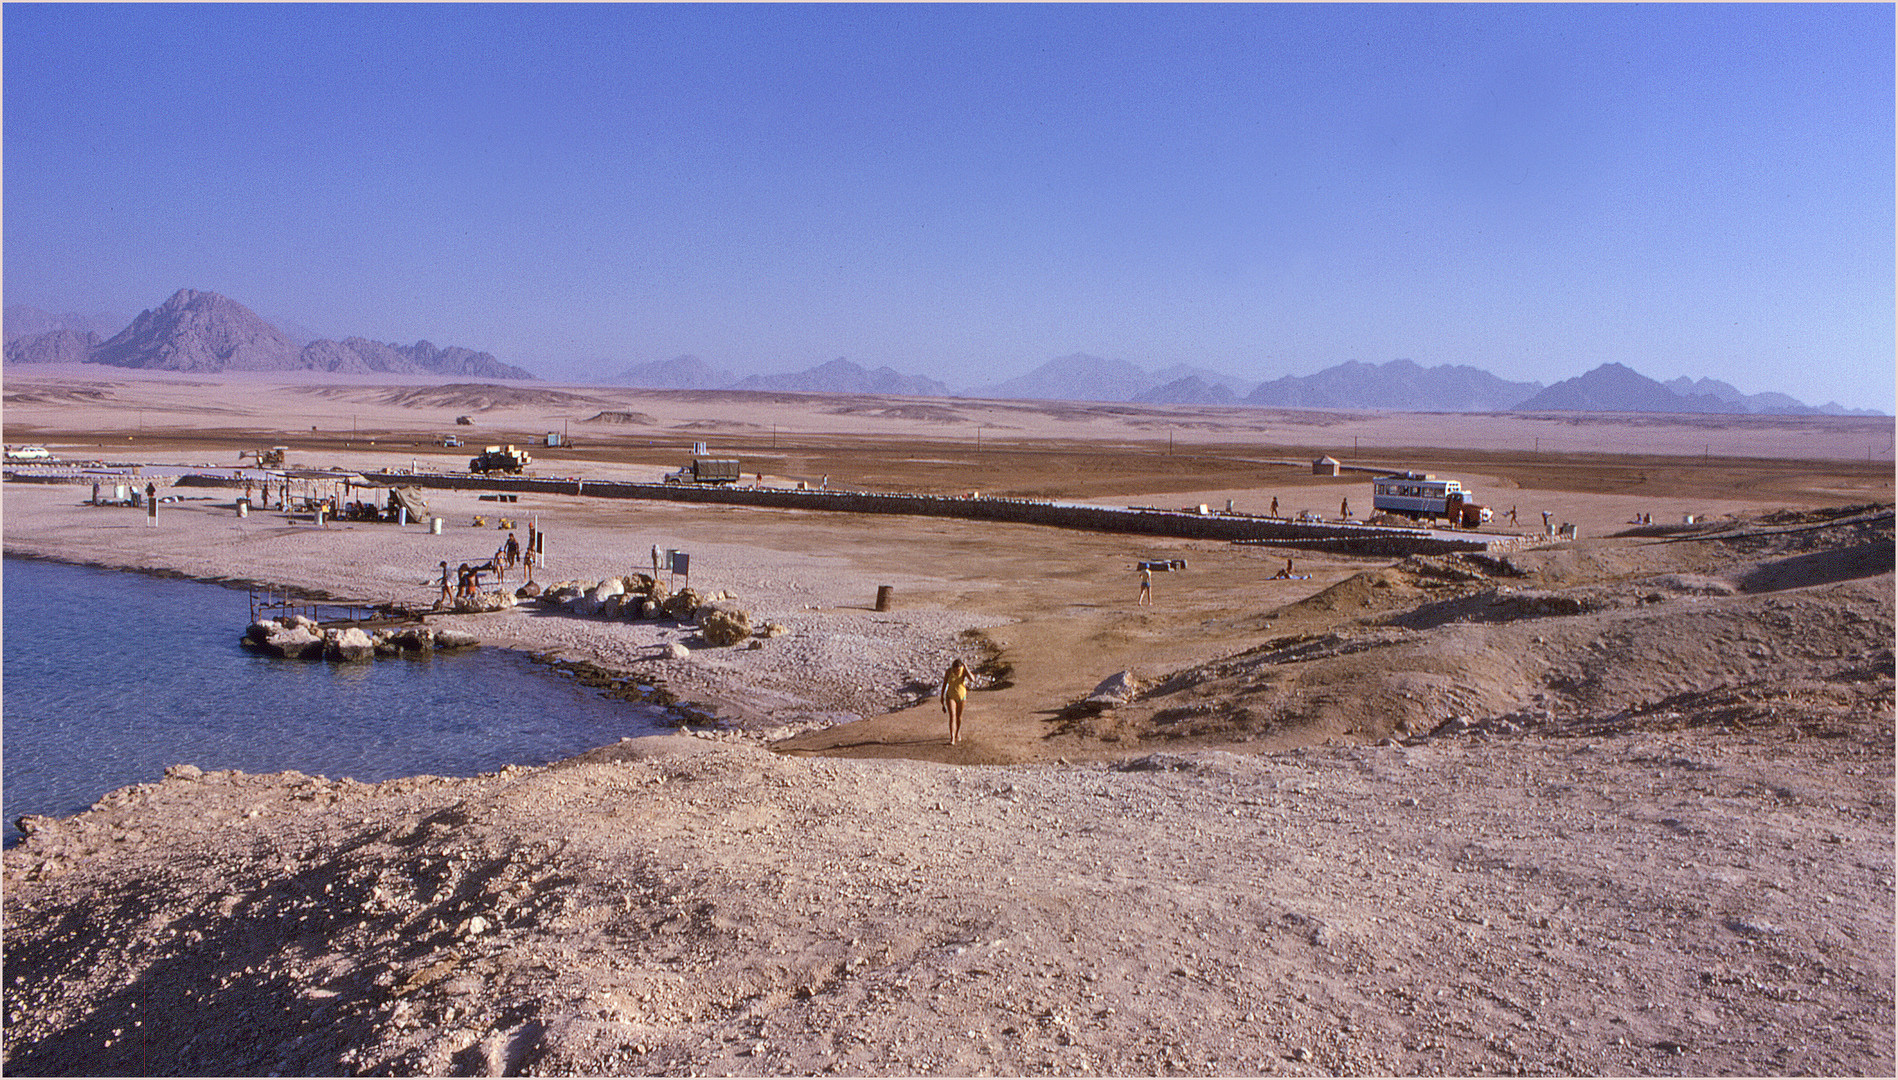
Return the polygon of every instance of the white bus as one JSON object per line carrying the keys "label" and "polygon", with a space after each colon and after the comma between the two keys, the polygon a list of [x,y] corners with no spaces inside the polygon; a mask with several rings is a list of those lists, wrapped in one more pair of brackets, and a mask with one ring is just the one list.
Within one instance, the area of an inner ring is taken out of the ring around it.
{"label": "white bus", "polygon": [[1492,520],[1490,508],[1475,505],[1473,493],[1465,490],[1459,481],[1439,479],[1432,474],[1406,472],[1375,478],[1373,510],[1418,519],[1448,518],[1454,523],[1470,527]]}

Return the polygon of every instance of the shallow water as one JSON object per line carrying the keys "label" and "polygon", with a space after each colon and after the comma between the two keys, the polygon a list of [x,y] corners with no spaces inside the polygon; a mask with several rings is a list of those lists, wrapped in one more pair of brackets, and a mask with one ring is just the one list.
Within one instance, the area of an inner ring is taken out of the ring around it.
{"label": "shallow water", "polygon": [[111,789],[160,779],[166,766],[179,763],[256,773],[288,770],[371,782],[409,775],[469,776],[510,764],[538,765],[629,736],[666,730],[657,708],[610,700],[509,650],[480,648],[419,659],[385,659],[355,664],[278,660],[251,654],[238,644],[250,616],[248,592],[188,581],[9,557],[4,562],[4,645],[0,657],[5,843],[20,839],[13,822],[24,813],[66,816],[86,808]]}

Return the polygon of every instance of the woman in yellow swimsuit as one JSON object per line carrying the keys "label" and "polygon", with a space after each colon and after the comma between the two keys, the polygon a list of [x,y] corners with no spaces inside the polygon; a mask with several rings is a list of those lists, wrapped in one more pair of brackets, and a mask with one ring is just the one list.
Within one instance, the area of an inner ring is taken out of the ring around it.
{"label": "woman in yellow swimsuit", "polygon": [[955,659],[944,675],[940,695],[942,707],[949,717],[950,740],[952,745],[958,744],[962,717],[968,691],[969,671],[960,659]]}

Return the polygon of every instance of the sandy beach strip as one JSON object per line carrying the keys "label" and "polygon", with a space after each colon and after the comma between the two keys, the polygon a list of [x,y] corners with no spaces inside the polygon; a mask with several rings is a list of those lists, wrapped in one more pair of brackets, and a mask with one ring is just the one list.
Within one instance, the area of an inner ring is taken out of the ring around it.
{"label": "sandy beach strip", "polygon": [[[430,615],[430,624],[468,630],[489,644],[553,659],[588,663],[662,687],[723,730],[777,734],[872,716],[934,692],[934,680],[949,657],[969,652],[963,633],[1006,620],[927,604],[878,613],[873,604],[879,586],[888,585],[907,600],[940,584],[922,574],[868,576],[840,552],[809,553],[719,537],[755,532],[773,512],[531,495],[514,504],[482,503],[473,492],[430,492],[430,510],[446,519],[442,534],[432,535],[425,524],[315,523],[263,509],[238,517],[234,490],[164,487],[155,524],[144,509],[89,505],[90,485],[8,483],[5,487],[5,552],[110,568],[174,574],[210,582],[259,586],[347,603],[430,605],[438,592],[439,564],[485,561],[509,534],[496,526],[508,517],[522,540],[531,519],[546,533],[548,567],[535,573],[537,583],[584,582],[651,569],[651,548],[690,550],[692,587],[701,593],[726,592],[751,613],[754,626],[780,622],[790,632],[750,648],[695,649],[685,661],[666,657],[667,644],[696,642],[694,629],[674,622],[584,618],[526,601],[508,612]],[[498,584],[512,591],[524,583],[518,568]]]}

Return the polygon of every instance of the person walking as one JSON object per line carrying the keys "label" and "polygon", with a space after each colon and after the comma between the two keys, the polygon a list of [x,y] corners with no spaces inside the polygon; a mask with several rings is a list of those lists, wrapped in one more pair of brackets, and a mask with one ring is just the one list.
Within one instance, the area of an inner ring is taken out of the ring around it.
{"label": "person walking", "polygon": [[1351,517],[1348,500],[1348,496],[1341,500],[1340,519],[1347,519]]}
{"label": "person walking", "polygon": [[520,559],[520,544],[514,533],[509,531],[505,546],[506,560],[508,568],[514,567]]}
{"label": "person walking", "polygon": [[440,563],[440,594],[435,606],[438,609],[449,606],[453,600],[449,582],[450,574],[447,562],[443,559]]}
{"label": "person walking", "polygon": [[1144,565],[1140,569],[1140,582],[1137,606],[1141,605],[1152,606],[1151,596],[1152,574],[1151,568]]}
{"label": "person walking", "polygon": [[945,673],[939,695],[943,711],[948,715],[951,746],[958,744],[970,677],[969,670],[958,657],[951,664]]}
{"label": "person walking", "polygon": [[524,561],[525,581],[528,585],[533,583],[532,574],[535,562],[535,555],[534,550],[530,545],[525,551],[523,557]]}
{"label": "person walking", "polygon": [[498,549],[491,559],[491,564],[494,569],[497,583],[504,581],[504,570],[508,564],[506,546],[504,544],[496,548]]}
{"label": "person walking", "polygon": [[1279,501],[1277,497],[1273,497],[1271,503],[1270,516],[1275,518],[1279,516]]}

